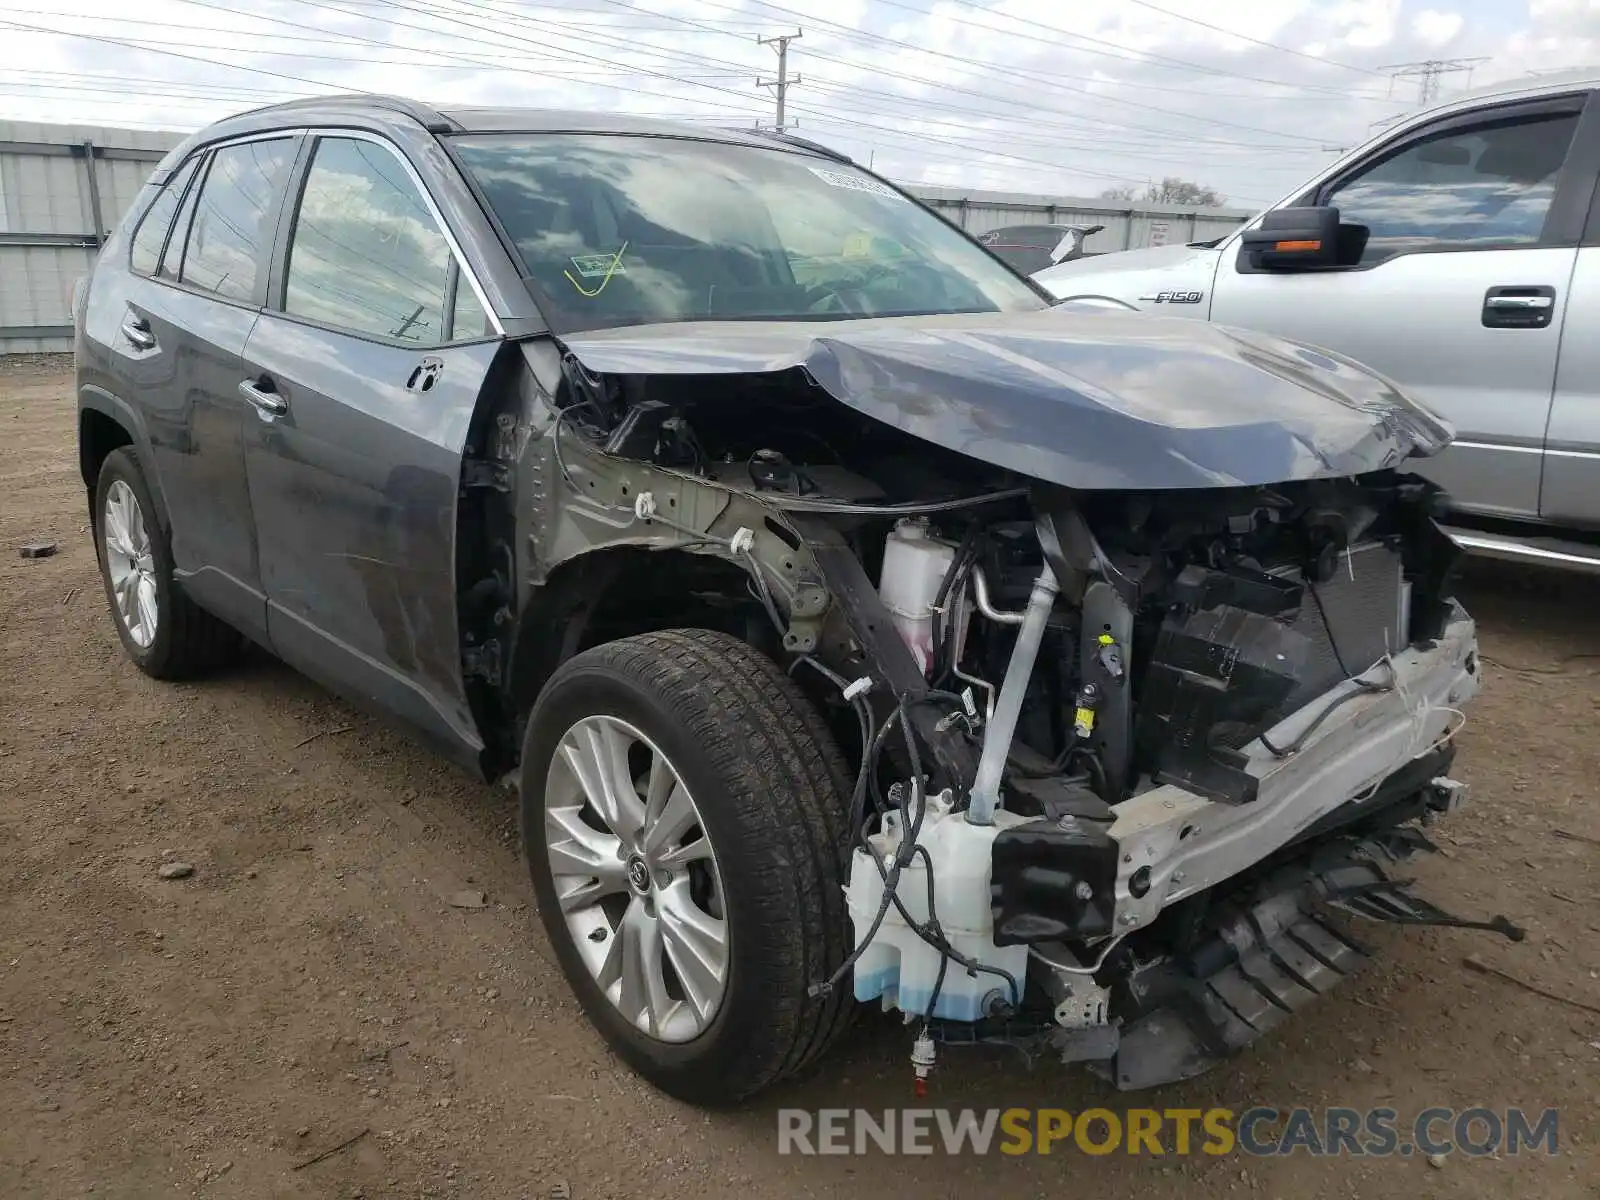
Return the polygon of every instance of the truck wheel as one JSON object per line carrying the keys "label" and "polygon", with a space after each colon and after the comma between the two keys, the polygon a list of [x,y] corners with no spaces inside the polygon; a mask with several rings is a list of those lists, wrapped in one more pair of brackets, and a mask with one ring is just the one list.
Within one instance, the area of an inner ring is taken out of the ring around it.
{"label": "truck wheel", "polygon": [[156,510],[138,460],[130,446],[107,455],[97,480],[94,516],[97,554],[114,624],[128,656],[145,673],[162,680],[188,677],[236,656],[243,642],[240,634],[198,606],[175,584],[169,540],[156,519]]}
{"label": "truck wheel", "polygon": [[729,1105],[812,1063],[843,1028],[853,1005],[847,980],[826,996],[810,996],[808,988],[829,978],[850,949],[841,883],[847,854],[844,761],[818,715],[774,662],[733,637],[699,629],[634,636],[590,649],[561,666],[543,689],[529,720],[521,759],[522,836],[541,917],[568,979],[589,1017],[615,1051],[645,1078],[672,1095],[699,1105]]}

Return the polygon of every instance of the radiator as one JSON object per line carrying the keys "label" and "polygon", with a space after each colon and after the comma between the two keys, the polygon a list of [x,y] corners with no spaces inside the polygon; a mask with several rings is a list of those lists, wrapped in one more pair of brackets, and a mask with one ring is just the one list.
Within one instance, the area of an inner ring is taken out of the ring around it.
{"label": "radiator", "polygon": [[[1299,615],[1289,625],[1310,639],[1311,648],[1303,678],[1281,709],[1290,713],[1347,677],[1363,673],[1388,654],[1398,652],[1408,645],[1410,584],[1404,580],[1402,559],[1398,551],[1381,542],[1369,542],[1349,549],[1333,578],[1321,584],[1308,585]],[[1274,573],[1302,580],[1298,567]]]}

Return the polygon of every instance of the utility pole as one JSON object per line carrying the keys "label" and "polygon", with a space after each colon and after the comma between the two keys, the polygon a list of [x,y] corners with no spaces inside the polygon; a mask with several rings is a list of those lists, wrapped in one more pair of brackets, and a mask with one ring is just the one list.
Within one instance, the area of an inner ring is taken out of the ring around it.
{"label": "utility pole", "polygon": [[1487,57],[1435,59],[1378,67],[1379,71],[1387,72],[1392,80],[1404,77],[1419,77],[1418,107],[1425,107],[1438,98],[1440,78],[1444,75],[1466,72],[1470,86],[1471,74],[1477,65],[1489,61]]}
{"label": "utility pole", "polygon": [[797,28],[796,33],[755,38],[758,44],[775,46],[778,60],[777,78],[773,80],[766,80],[758,77],[756,81],[758,87],[773,89],[776,100],[776,131],[783,132],[786,127],[785,105],[788,86],[801,83],[801,77],[797,75],[790,79],[787,72],[787,54],[789,43],[802,37],[804,32]]}

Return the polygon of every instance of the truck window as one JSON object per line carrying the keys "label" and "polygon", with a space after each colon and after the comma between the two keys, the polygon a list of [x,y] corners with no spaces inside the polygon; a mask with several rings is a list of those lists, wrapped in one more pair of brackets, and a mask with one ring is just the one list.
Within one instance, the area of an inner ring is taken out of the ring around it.
{"label": "truck window", "polygon": [[1364,171],[1335,185],[1324,202],[1339,207],[1342,221],[1368,226],[1370,237],[1362,260],[1365,265],[1415,249],[1471,249],[1536,243],[1540,240],[1562,166],[1577,123],[1577,114],[1541,115],[1467,130],[1457,129],[1412,143]]}

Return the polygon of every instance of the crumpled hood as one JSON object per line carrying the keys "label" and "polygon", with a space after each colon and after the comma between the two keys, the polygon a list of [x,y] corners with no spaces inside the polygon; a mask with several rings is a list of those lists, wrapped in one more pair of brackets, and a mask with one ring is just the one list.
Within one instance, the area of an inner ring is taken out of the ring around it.
{"label": "crumpled hood", "polygon": [[916,437],[1036,479],[1078,489],[1156,489],[1255,485],[1354,474],[1395,466],[1412,454],[1433,454],[1451,439],[1449,427],[1399,393],[1393,384],[1347,359],[1269,336],[1192,321],[1145,315],[1054,310],[1022,314],[977,314],[860,320],[662,324],[574,334],[560,340],[590,371],[621,374],[728,374],[802,369],[837,401]]}

